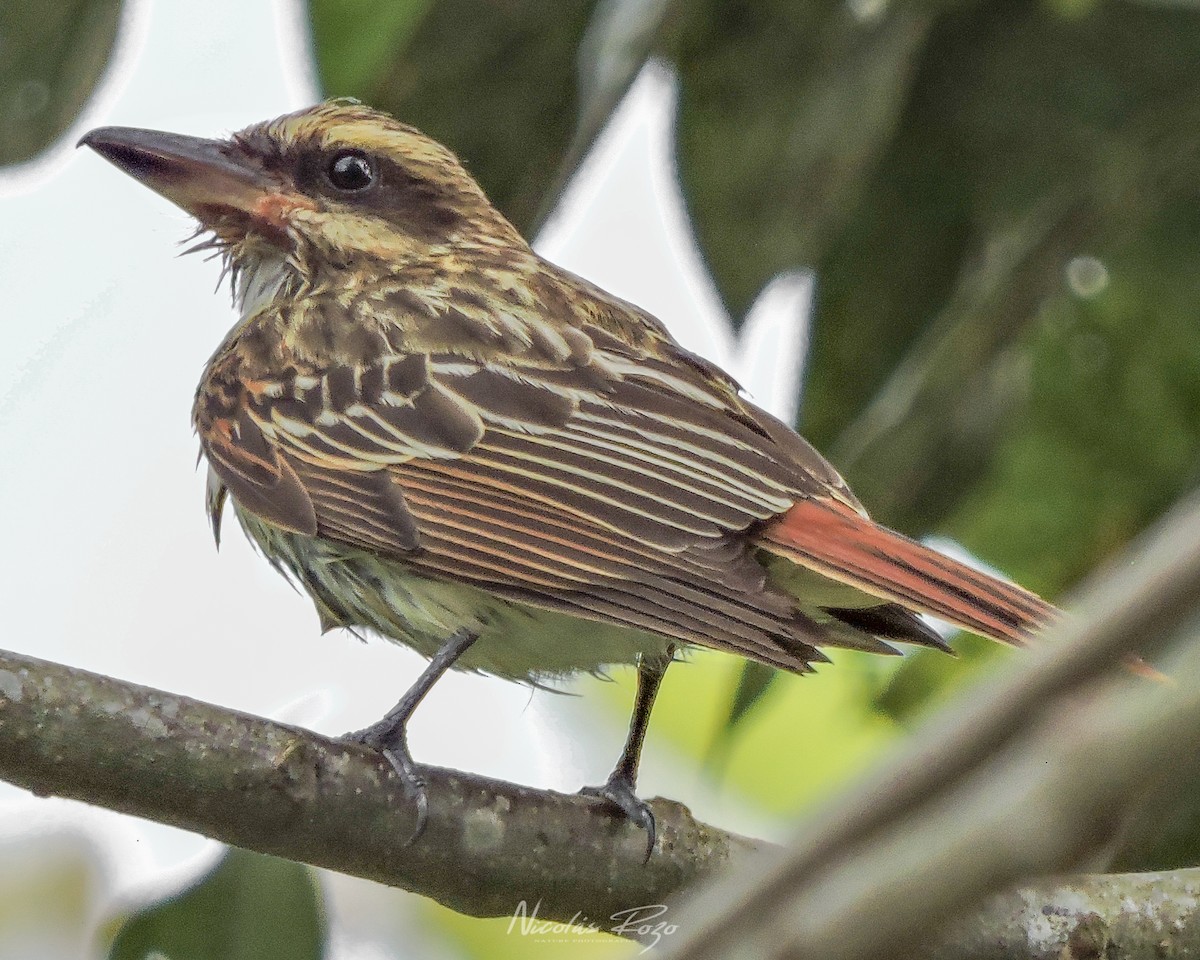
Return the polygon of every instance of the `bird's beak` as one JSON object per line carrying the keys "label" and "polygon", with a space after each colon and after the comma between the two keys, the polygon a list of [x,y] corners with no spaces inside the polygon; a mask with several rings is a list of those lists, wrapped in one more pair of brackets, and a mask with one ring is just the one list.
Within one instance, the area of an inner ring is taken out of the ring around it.
{"label": "bird's beak", "polygon": [[102,127],[88,133],[78,142],[95,150],[122,170],[207,224],[224,214],[245,214],[261,225],[278,231],[285,228],[284,214],[299,206],[311,206],[311,202],[286,188],[280,180],[231,150],[230,143],[150,130],[121,127]]}

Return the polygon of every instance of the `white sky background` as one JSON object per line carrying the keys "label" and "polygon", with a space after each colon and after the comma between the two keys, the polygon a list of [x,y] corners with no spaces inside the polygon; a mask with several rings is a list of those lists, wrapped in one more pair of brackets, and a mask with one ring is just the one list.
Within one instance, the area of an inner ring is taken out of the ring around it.
{"label": "white sky background", "polygon": [[[0,586],[6,629],[4,645],[26,653],[334,733],[365,726],[391,706],[424,664],[416,654],[381,641],[364,644],[342,631],[321,637],[312,607],[251,551],[231,517],[218,555],[208,528],[188,411],[201,366],[234,320],[227,290],[213,295],[219,266],[176,254],[192,227],[184,214],[89,151],[70,146],[89,127],[118,123],[214,137],[317,100],[300,5],[213,0],[203,4],[128,3],[117,62],[74,133],[42,162],[0,176],[0,274],[7,350],[0,355],[0,429],[6,461],[0,476],[0,533],[8,562]],[[801,369],[810,283],[802,274],[778,280],[762,298],[739,348],[689,233],[668,157],[673,95],[669,72],[653,67],[642,76],[537,245],[546,256],[658,314],[684,343],[727,367],[764,404],[789,419]],[[438,685],[413,720],[411,741],[416,759],[564,790],[603,780],[619,752],[624,726],[581,698],[556,697],[493,679],[452,675]],[[58,800],[38,800],[0,783],[0,840],[73,824],[99,842],[118,889],[141,883],[204,855],[205,840]],[[714,817],[718,800],[693,797],[673,778],[681,769],[651,735],[642,793],[669,792]],[[574,686],[586,696],[595,680]]]}

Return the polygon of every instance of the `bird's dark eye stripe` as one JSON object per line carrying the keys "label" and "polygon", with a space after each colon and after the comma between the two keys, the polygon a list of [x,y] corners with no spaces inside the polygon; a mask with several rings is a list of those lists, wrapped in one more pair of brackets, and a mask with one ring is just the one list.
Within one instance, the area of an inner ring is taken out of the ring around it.
{"label": "bird's dark eye stripe", "polygon": [[[402,226],[405,234],[424,237],[432,242],[453,232],[461,223],[461,215],[455,208],[453,200],[438,184],[415,174],[403,164],[387,156],[344,145],[333,148],[312,147],[293,152],[291,174],[298,188],[309,196],[325,198],[383,217]],[[341,179],[341,173],[347,166],[346,177],[355,174],[355,181]],[[340,169],[338,175],[333,174],[335,165]]]}
{"label": "bird's dark eye stripe", "polygon": [[377,171],[374,163],[366,154],[358,150],[342,150],[333,155],[326,166],[326,176],[332,186],[340,191],[353,192],[363,190],[373,185],[377,178]]}

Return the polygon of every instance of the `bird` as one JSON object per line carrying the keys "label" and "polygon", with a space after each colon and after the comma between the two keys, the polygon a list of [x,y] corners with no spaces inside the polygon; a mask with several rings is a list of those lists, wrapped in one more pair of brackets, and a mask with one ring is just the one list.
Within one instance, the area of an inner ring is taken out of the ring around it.
{"label": "bird", "polygon": [[690,648],[711,648],[797,674],[812,673],[834,647],[894,655],[897,642],[949,650],[922,613],[994,640],[1022,645],[1059,616],[1055,608],[1034,594],[875,523],[835,469],[795,430],[756,405],[731,375],[680,345],[656,317],[538,256],[448,148],[386,114],[352,100],[330,100],[215,140],[123,126],[97,128],[79,141],[196,219],[196,248],[222,257],[239,316],[201,373],[191,414],[208,471],[207,510],[218,542],[226,502],[258,551],[311,597],[323,629],[367,630],[416,650],[430,663],[389,713],[352,737],[384,755],[417,805],[415,840],[428,818],[424,778],[407,745],[407,722],[430,688],[451,667],[542,687],[572,675],[635,664],[638,685],[627,741],[606,783],[583,789],[646,831],[648,859],[657,838],[653,812],[635,791],[640,755],[656,694],[669,664]]}

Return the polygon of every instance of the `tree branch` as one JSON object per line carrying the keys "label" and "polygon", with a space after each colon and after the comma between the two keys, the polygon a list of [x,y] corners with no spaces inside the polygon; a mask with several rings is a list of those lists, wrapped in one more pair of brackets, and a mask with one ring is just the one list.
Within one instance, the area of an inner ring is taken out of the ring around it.
{"label": "tree branch", "polygon": [[[38,793],[69,797],[188,829],[243,847],[354,874],[428,896],[458,911],[477,916],[511,916],[522,899],[546,921],[590,920],[609,930],[614,912],[674,900],[688,887],[766,846],[697,823],[683,806],[661,799],[653,802],[662,840],[649,864],[642,865],[643,839],[639,831],[613,819],[594,801],[439,769],[429,770],[430,824],[419,843],[405,845],[414,819],[410,801],[396,789],[386,764],[364,748],[200,702],[11,653],[0,652],[0,777]],[[1059,960],[1064,943],[1120,942],[1153,948],[1165,940],[1200,950],[1200,923],[1195,922],[1200,869],[1161,874],[1080,877],[1048,881],[999,897],[929,948],[929,960]],[[627,927],[622,933],[647,942],[652,936]]]}
{"label": "tree branch", "polygon": [[992,898],[982,911],[963,917],[937,944],[923,948],[921,960],[1099,960],[1113,956],[1128,960],[1161,960],[1168,957],[1193,957],[1200,954],[1200,868],[1139,874],[1094,875],[1042,882]]}
{"label": "tree branch", "polygon": [[[1075,956],[1101,955],[1095,943],[1118,943],[1125,956],[1158,956],[1200,939],[1193,872],[1146,877],[1086,878],[1029,888],[942,933],[993,892],[1029,877],[1070,869],[1111,840],[1126,813],[1154,780],[1200,764],[1200,507],[1170,516],[1148,549],[1100,581],[1077,605],[1087,613],[1059,629],[1059,644],[1048,644],[955,709],[944,713],[892,761],[808,821],[784,852],[698,823],[677,803],[655,800],[661,840],[648,864],[642,864],[644,835],[593,799],[531,789],[447,770],[429,769],[430,822],[423,838],[409,846],[415,811],[382,758],[363,747],[203,703],[19,655],[0,651],[0,776],[33,792],[75,798],[195,831],[234,844],[403,887],[473,916],[511,916],[522,900],[544,920],[605,923],[617,911],[666,902],[730,865],[736,868],[669,917],[676,932],[664,942],[671,957],[898,957],[914,951],[939,958],[1038,958],[1054,956],[1052,933],[1069,940]],[[1161,654],[1176,683],[1154,685],[1114,666],[1134,647]]]}
{"label": "tree branch", "polygon": [[756,843],[696,822],[683,805],[659,799],[652,802],[660,837],[652,859],[644,865],[645,837],[642,830],[612,816],[601,800],[534,789],[444,769],[428,768],[429,821],[423,837],[410,845],[416,810],[380,756],[367,748],[190,699],[13,653],[0,652],[0,777],[39,795],[68,797],[186,829],[245,848],[340,871],[420,893],[465,914],[510,917],[522,899],[545,920],[567,921],[582,913],[602,924],[616,911],[658,902],[750,851]]}
{"label": "tree branch", "polygon": [[[699,824],[677,803],[655,800],[661,840],[649,864],[642,864],[644,835],[610,816],[600,802],[439,769],[429,769],[430,827],[418,843],[407,845],[415,812],[380,757],[363,747],[200,702],[12,653],[0,652],[0,777],[36,792],[73,798],[192,830],[243,847],[354,874],[425,895],[474,916],[512,916],[521,900],[544,921],[592,921],[605,930],[615,912],[675,900],[688,888],[743,860],[749,871],[735,882],[773,891],[765,902],[757,890],[714,902],[712,892],[684,913],[663,916],[677,931],[661,942],[702,955],[711,941],[720,956],[894,956],[916,936],[933,960],[1057,960],[1068,942],[1077,957],[1103,955],[1095,944],[1119,943],[1126,956],[1158,956],[1162,945],[1200,950],[1199,871],[1047,881],[998,898],[933,941],[927,933],[1004,879],[1069,860],[1104,840],[1136,777],[1164,767],[1163,755],[1190,762],[1191,749],[1176,757],[1177,738],[1200,732],[1200,646],[1178,662],[1176,687],[1108,676],[1131,631],[1168,632],[1195,603],[1200,576],[1200,513],[1171,524],[1169,542],[1134,566],[1124,585],[1107,582],[1092,597],[1093,617],[1071,628],[1076,648],[1046,649],[1041,670],[1024,661],[984,699],[937,729],[905,756],[811,824],[801,841],[804,900],[789,892],[778,849]],[[819,951],[796,950],[796,929],[806,930]],[[626,927],[624,934],[648,942],[654,935]]]}
{"label": "tree branch", "polygon": [[[1073,869],[1113,841],[1128,814],[1157,779],[1185,774],[1200,762],[1200,622],[1200,508],[1194,503],[1167,518],[1148,547],[1096,583],[1076,604],[1082,614],[1056,630],[1058,643],[1046,646],[951,710],[940,713],[913,744],[807,822],[783,854],[765,853],[699,893],[678,918],[679,930],[665,954],[672,958],[860,958],[924,956],[937,932],[998,890],[1028,878]],[[1124,655],[1138,649],[1160,655],[1175,683],[1151,683],[1116,668]],[[1195,931],[1163,930],[1169,952]]]}

